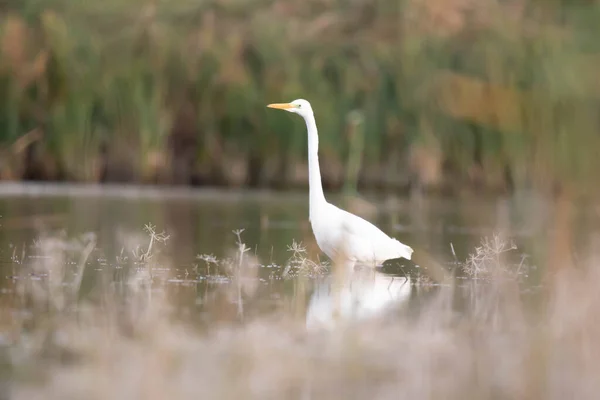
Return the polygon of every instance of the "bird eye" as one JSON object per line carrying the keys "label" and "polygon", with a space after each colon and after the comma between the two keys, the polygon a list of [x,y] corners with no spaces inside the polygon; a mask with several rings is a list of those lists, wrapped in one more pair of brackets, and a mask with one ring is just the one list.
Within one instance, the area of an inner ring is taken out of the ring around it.
{"label": "bird eye", "polygon": [[297,107],[300,108],[301,108],[301,104],[298,104]]}

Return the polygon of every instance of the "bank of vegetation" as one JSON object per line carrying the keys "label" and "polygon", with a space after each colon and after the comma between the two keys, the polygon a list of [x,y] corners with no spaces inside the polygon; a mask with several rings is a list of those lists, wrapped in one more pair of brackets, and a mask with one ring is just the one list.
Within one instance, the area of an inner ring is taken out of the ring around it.
{"label": "bank of vegetation", "polygon": [[600,9],[595,2],[426,0],[332,2],[317,0],[290,3],[281,1],[104,0],[101,4],[63,0],[10,0],[0,3],[0,175],[1,179],[156,183],[287,188],[306,185],[306,140],[303,122],[284,113],[267,112],[265,104],[303,97],[313,102],[321,135],[321,159],[324,184],[330,189],[364,187],[403,191],[413,187],[456,190],[466,187],[504,191],[535,185],[551,190],[568,184],[569,190],[588,189],[597,166],[598,131],[597,100],[600,89],[597,77]]}

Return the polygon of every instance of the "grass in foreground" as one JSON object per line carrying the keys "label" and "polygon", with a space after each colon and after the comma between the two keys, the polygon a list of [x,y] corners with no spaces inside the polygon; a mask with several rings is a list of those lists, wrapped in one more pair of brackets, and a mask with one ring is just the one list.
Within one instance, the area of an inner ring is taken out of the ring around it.
{"label": "grass in foreground", "polygon": [[[122,399],[129,398],[162,399],[232,398],[269,399],[373,398],[382,399],[509,399],[563,399],[567,394],[579,399],[596,398],[600,390],[597,372],[600,367],[600,324],[595,316],[600,304],[597,288],[600,272],[593,260],[579,269],[562,270],[544,289],[541,305],[530,307],[523,296],[516,267],[503,262],[497,251],[511,248],[496,238],[485,241],[464,266],[482,278],[441,286],[412,314],[392,309],[383,315],[360,321],[346,321],[329,331],[306,331],[304,319],[282,311],[236,323],[214,324],[201,332],[173,317],[173,305],[166,279],[159,277],[170,266],[160,251],[154,227],[147,227],[151,238],[134,257],[122,257],[102,275],[101,289],[87,300],[78,298],[87,260],[96,244],[92,235],[75,240],[46,237],[36,243],[36,260],[31,266],[19,265],[11,291],[2,296],[2,335],[9,361],[12,399]],[[237,295],[238,306],[246,303],[257,290],[243,290],[257,265],[238,236],[238,247],[226,261],[202,255],[210,276],[229,277],[222,289]],[[301,247],[293,244],[294,260],[289,269],[303,265]],[[455,304],[458,298],[469,300],[465,312],[457,312]],[[129,271],[120,282],[111,277],[118,270]],[[132,254],[137,246],[133,244],[124,253]]]}

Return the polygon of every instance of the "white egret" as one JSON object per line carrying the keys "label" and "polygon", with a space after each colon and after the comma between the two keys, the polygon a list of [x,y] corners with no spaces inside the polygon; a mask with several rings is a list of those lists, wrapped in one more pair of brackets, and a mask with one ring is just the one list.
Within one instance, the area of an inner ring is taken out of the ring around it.
{"label": "white egret", "polygon": [[303,99],[298,99],[288,103],[280,103],[270,104],[266,107],[279,109],[298,114],[303,117],[306,123],[308,134],[309,190],[309,218],[316,241],[320,249],[335,262],[340,262],[350,269],[356,265],[379,266],[386,260],[401,258],[411,259],[413,249],[390,237],[368,221],[330,204],[325,198],[322,186],[320,170],[318,159],[318,134],[314,114],[310,103]]}

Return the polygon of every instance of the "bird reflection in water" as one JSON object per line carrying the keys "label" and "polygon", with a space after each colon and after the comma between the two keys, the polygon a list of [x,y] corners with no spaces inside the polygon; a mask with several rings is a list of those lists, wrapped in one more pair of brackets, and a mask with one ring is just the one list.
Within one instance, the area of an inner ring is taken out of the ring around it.
{"label": "bird reflection in water", "polygon": [[407,304],[410,298],[412,288],[410,276],[396,276],[387,274],[373,268],[356,268],[350,279],[344,279],[341,283],[336,282],[334,274],[316,285],[315,289],[310,298],[307,310],[306,325],[308,329],[333,328],[337,323],[360,320],[380,315],[394,307],[401,307]]}

